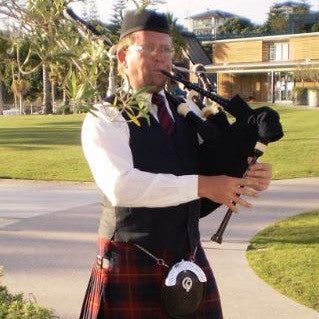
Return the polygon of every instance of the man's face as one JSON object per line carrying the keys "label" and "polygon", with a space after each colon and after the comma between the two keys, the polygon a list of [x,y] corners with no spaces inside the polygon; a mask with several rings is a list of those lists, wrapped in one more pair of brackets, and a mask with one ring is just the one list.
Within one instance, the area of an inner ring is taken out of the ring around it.
{"label": "man's face", "polygon": [[133,44],[129,46],[127,50],[123,52],[123,57],[119,60],[124,65],[126,74],[132,87],[138,89],[147,86],[155,86],[154,91],[159,91],[165,86],[166,78],[159,70],[165,70],[170,72],[172,67],[172,45],[171,40],[168,34],[150,31],[138,31],[133,34],[135,40]]}

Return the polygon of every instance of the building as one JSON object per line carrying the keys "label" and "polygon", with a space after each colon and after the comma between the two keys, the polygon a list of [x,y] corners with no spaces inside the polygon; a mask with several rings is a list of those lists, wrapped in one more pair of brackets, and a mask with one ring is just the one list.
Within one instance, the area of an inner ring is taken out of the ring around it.
{"label": "building", "polygon": [[206,70],[210,73],[217,74],[217,83],[218,93],[225,97],[230,97],[238,93],[247,100],[259,102],[271,102],[292,103],[294,99],[294,93],[297,87],[302,87],[307,86],[313,87],[318,85],[319,79],[315,80],[308,76],[311,72],[317,76],[319,73],[319,32],[312,33],[290,34],[258,37],[217,40],[213,41],[213,63],[206,66]]}
{"label": "building", "polygon": [[[211,64],[211,59],[197,38],[192,32],[182,31],[181,33],[184,43],[183,51],[181,56],[174,57],[173,62],[174,66],[177,67],[175,70],[176,75],[181,77],[188,81],[189,81],[198,85],[199,81],[198,77],[194,71],[196,66],[201,65],[203,66]],[[216,83],[216,74],[208,74],[209,82]],[[178,86],[183,90],[185,89],[183,84],[179,83]]]}
{"label": "building", "polygon": [[215,39],[216,37],[219,26],[223,25],[227,19],[237,17],[236,15],[222,11],[218,10],[208,10],[205,12],[190,16],[187,18],[188,24],[188,29],[196,35],[199,40],[204,39]]}

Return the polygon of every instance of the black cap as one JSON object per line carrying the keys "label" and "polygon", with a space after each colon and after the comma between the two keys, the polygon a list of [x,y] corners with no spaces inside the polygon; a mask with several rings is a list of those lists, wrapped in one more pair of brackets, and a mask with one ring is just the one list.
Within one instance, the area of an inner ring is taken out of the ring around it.
{"label": "black cap", "polygon": [[128,11],[125,15],[122,23],[120,35],[120,39],[129,34],[134,32],[143,30],[148,31],[152,31],[164,33],[169,34],[169,28],[167,19],[165,15],[149,10],[144,9],[138,10]]}

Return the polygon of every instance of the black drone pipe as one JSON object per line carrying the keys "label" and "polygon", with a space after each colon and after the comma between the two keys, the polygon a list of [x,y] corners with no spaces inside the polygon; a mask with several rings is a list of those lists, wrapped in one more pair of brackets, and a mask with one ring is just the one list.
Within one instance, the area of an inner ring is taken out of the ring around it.
{"label": "black drone pipe", "polygon": [[103,40],[104,45],[107,47],[109,47],[113,45],[109,38],[107,38],[104,34],[99,31],[93,26],[84,20],[82,19],[77,15],[74,12],[71,8],[65,8],[63,11],[63,15],[68,19],[72,20],[81,26],[81,27],[95,36],[98,37]]}

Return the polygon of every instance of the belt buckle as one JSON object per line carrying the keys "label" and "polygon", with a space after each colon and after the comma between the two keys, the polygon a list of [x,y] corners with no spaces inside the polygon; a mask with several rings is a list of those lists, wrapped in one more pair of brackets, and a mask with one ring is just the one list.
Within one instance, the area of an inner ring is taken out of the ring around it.
{"label": "belt buckle", "polygon": [[108,268],[109,264],[109,260],[105,258],[104,259],[101,255],[97,255],[96,260],[97,266],[100,268]]}
{"label": "belt buckle", "polygon": [[97,255],[96,260],[97,266],[100,268],[104,267],[103,266],[103,258],[99,255]]}

